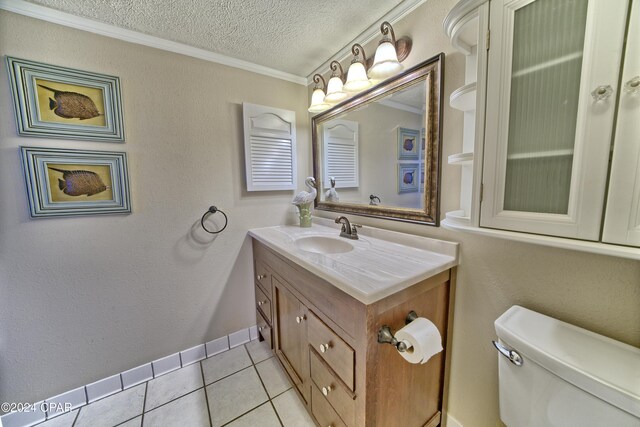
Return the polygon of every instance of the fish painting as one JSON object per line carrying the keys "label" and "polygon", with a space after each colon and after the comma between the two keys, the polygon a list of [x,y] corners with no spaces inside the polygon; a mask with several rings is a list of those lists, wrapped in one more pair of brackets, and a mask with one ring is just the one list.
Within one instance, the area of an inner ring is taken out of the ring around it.
{"label": "fish painting", "polygon": [[65,170],[52,167],[48,167],[50,169],[63,174],[63,179],[59,179],[58,182],[59,189],[69,196],[79,196],[83,195],[90,196],[103,192],[110,188],[110,187],[105,184],[97,173],[85,170]]}
{"label": "fish painting", "polygon": [[102,115],[99,111],[92,99],[85,95],[76,92],[62,91],[39,84],[37,85],[53,93],[54,98],[49,98],[49,107],[57,116],[68,119],[75,119],[85,120],[94,118]]}
{"label": "fish painting", "polygon": [[414,171],[410,171],[412,172],[408,172],[404,173],[403,177],[403,181],[405,184],[409,184],[413,183],[414,179],[414,175],[413,177]]}
{"label": "fish painting", "polygon": [[412,151],[414,147],[414,144],[415,142],[413,138],[405,138],[403,146],[403,149],[407,151]]}

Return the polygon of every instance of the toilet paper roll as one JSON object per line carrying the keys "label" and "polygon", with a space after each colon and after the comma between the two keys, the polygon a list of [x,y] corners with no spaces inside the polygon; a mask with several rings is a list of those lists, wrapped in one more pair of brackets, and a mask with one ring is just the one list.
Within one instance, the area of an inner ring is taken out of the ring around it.
{"label": "toilet paper roll", "polygon": [[404,342],[408,347],[407,351],[400,353],[404,359],[411,363],[415,364],[420,363],[424,364],[434,355],[442,351],[442,338],[436,326],[429,320],[425,318],[419,317],[407,325],[396,332],[395,336],[398,341]]}

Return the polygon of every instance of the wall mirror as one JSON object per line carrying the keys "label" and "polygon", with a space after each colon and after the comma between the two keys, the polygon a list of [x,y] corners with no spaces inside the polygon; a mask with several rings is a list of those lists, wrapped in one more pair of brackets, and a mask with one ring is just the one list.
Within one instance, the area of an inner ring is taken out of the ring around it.
{"label": "wall mirror", "polygon": [[441,143],[441,121],[444,54],[440,54],[347,100],[312,118],[312,133],[314,174],[318,187],[318,196],[315,202],[316,209],[435,225],[439,225],[439,186]]}

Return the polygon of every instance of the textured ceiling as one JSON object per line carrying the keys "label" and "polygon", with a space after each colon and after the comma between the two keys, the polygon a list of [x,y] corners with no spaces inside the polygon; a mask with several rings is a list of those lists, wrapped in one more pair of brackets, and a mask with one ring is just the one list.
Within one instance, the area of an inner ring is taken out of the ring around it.
{"label": "textured ceiling", "polygon": [[327,59],[401,2],[402,0],[331,0],[325,1],[291,0],[49,0],[28,0],[29,2],[112,25],[200,48],[300,76],[306,76]]}

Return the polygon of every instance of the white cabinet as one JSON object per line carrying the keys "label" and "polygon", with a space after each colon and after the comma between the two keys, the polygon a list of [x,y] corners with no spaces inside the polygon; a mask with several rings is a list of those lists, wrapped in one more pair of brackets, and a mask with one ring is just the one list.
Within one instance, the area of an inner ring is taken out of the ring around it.
{"label": "white cabinet", "polygon": [[608,243],[627,245],[640,246],[640,1],[636,0],[633,4],[630,19],[630,25],[628,33],[625,60],[621,76],[622,88],[619,98],[610,180],[602,240]]}
{"label": "white cabinet", "polygon": [[627,1],[577,0],[494,0],[491,5],[491,48],[488,55],[487,105],[485,138],[484,189],[480,226],[589,240],[599,240],[618,83],[627,14]]}
{"label": "white cabinet", "polygon": [[[640,10],[640,0],[491,0],[487,14],[489,35],[486,50],[477,50],[477,110],[481,109],[485,120],[475,119],[475,136],[473,161],[463,153],[450,159],[450,164],[472,164],[471,185],[462,173],[461,206],[468,206],[468,225],[449,220],[449,213],[443,226],[514,239],[640,258],[640,250],[610,245],[640,246]],[[450,16],[465,6],[485,7],[481,1],[463,0],[451,10]],[[463,102],[464,86],[452,94],[451,105],[469,105]],[[447,16],[445,30],[456,47],[458,42],[447,30]],[[468,148],[466,128],[463,145]]]}

